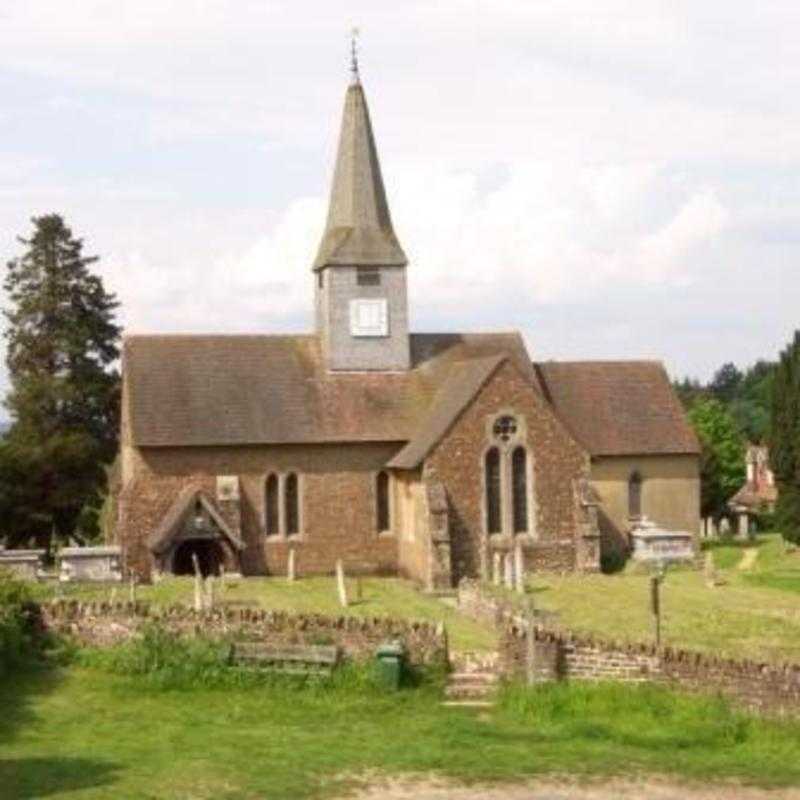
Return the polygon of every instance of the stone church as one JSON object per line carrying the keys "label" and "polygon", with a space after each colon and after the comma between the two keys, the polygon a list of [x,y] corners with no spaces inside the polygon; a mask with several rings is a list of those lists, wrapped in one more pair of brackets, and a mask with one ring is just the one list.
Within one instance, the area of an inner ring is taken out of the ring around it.
{"label": "stone church", "polygon": [[158,573],[190,573],[195,555],[204,572],[229,571],[250,575],[285,574],[291,548],[299,574],[331,573],[340,558],[348,571],[403,574],[430,590],[449,588],[463,576],[488,576],[496,557],[520,546],[528,570],[598,570],[603,550],[624,550],[632,524],[643,515],[669,530],[699,531],[698,444],[660,362],[533,362],[519,333],[413,333],[409,331],[406,256],[392,224],[364,90],[356,74],[347,90],[327,222],[309,277],[315,305],[315,331],[306,335],[134,335],[124,339],[121,467],[115,536],[127,567],[147,579]]}

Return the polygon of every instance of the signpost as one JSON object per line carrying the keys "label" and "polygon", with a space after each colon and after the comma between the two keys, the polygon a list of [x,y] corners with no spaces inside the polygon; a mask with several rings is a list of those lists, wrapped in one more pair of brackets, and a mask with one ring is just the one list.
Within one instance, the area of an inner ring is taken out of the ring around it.
{"label": "signpost", "polygon": [[660,588],[666,573],[666,568],[663,562],[659,562],[656,573],[650,578],[650,587],[651,611],[654,617],[655,637],[656,648],[661,646],[661,607]]}

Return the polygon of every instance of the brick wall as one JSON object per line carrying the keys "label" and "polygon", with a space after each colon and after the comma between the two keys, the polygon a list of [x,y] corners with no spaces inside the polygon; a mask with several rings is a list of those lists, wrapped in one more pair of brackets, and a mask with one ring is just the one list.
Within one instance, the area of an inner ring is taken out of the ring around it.
{"label": "brick wall", "polygon": [[[739,704],[759,713],[800,715],[800,664],[775,665],[718,658],[700,653],[671,648],[657,648],[651,645],[615,642],[553,630],[538,625],[534,627],[536,680],[610,680],[628,682],[655,681],[684,690],[699,692],[720,692]],[[523,677],[528,673],[529,624],[515,604],[482,587],[475,581],[464,581],[459,586],[459,609],[474,618],[495,624],[500,632],[500,669],[507,677]]]}
{"label": "brick wall", "polygon": [[576,481],[589,476],[589,457],[560,423],[547,403],[511,363],[504,363],[425,461],[424,475],[441,481],[447,489],[450,505],[453,574],[456,581],[465,576],[480,576],[489,565],[488,551],[493,548],[506,549],[512,546],[509,535],[493,535],[490,543],[485,532],[483,488],[483,456],[490,443],[487,429],[490,420],[499,413],[513,414],[521,421],[525,431],[525,444],[531,457],[533,480],[533,507],[528,509],[534,524],[533,537],[523,536],[526,558],[531,567],[541,569],[574,569],[576,565],[576,541],[583,519],[575,488]]}
{"label": "brick wall", "polygon": [[378,645],[388,640],[399,639],[405,643],[411,664],[443,663],[447,657],[446,635],[443,628],[424,621],[413,621],[382,618],[335,617],[315,614],[293,614],[254,608],[220,609],[199,613],[184,606],[154,608],[142,603],[84,603],[64,601],[41,605],[43,623],[52,631],[72,637],[79,645],[99,647],[113,646],[134,637],[145,623],[155,622],[172,632],[187,636],[202,634],[211,638],[244,638],[279,644],[338,644],[347,657],[356,660],[366,660],[372,658]]}
{"label": "brick wall", "polygon": [[[242,555],[243,574],[285,574],[289,547],[295,548],[298,574],[331,573],[338,558],[343,558],[347,571],[395,572],[397,568],[397,546],[395,532],[379,534],[376,529],[375,508],[375,475],[398,449],[397,443],[239,447],[143,448],[129,453],[132,478],[120,495],[117,540],[123,548],[126,566],[148,578],[152,565],[146,541],[183,488],[192,485],[216,496],[216,475],[239,475],[241,496],[241,535],[247,547]],[[265,478],[271,472],[286,474],[294,470],[301,480],[300,503],[301,535],[293,538],[266,537],[264,530]]]}

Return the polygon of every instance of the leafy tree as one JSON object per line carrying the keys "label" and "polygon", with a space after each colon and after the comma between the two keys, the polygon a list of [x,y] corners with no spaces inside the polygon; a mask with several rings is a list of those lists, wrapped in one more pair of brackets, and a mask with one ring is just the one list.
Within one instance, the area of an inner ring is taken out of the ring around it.
{"label": "leafy tree", "polygon": [[686,378],[672,382],[673,386],[684,407],[689,410],[701,399],[715,398],[725,406],[733,418],[739,431],[747,442],[760,443],[766,440],[769,428],[772,382],[775,364],[764,360],[760,360],[742,372],[732,363],[725,364],[715,373],[714,377],[706,386],[696,379]]}
{"label": "leafy tree", "polygon": [[713,398],[704,398],[696,401],[687,415],[701,442],[701,509],[703,516],[719,517],[724,513],[727,500],[739,489],[745,478],[745,444],[733,419],[721,402]]}
{"label": "leafy tree", "polygon": [[778,488],[778,499],[776,509],[777,522],[786,540],[800,544],[800,330],[795,333],[793,342],[783,351],[775,371],[772,398],[772,417],[769,441],[771,464]]}
{"label": "leafy tree", "polygon": [[[120,329],[115,323],[116,297],[106,292],[101,278],[89,270],[98,258],[84,256],[82,239],[75,239],[61,217],[53,214],[32,219],[34,230],[30,239],[19,238],[26,250],[22,256],[8,262],[4,286],[11,306],[4,313],[9,324],[6,334],[7,362],[12,388],[5,402],[14,420],[0,451],[0,511],[13,515],[12,533],[17,539],[34,537],[48,543],[53,532],[64,537],[73,532],[83,506],[96,503],[96,496],[105,479],[104,465],[112,460],[117,448],[119,377],[113,366],[117,359]],[[17,472],[23,475],[20,485],[10,486],[5,481]]]}

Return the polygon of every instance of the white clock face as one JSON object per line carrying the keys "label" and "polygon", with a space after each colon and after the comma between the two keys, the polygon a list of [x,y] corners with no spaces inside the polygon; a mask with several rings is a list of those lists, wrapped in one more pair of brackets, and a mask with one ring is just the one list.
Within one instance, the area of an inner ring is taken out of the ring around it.
{"label": "white clock face", "polygon": [[388,336],[388,312],[386,299],[352,299],[350,303],[350,327],[351,335],[355,337],[383,337]]}

